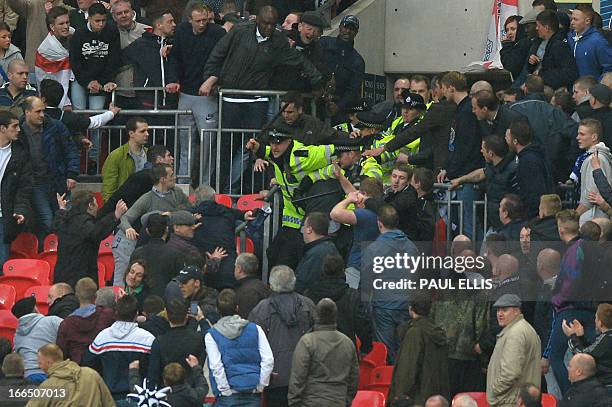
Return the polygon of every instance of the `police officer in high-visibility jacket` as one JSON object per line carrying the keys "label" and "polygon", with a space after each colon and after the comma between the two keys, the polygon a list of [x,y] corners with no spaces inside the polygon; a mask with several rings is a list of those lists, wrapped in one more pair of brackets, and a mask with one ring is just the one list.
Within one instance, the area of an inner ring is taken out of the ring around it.
{"label": "police officer in high-visibility jacket", "polygon": [[[261,148],[260,143],[254,139],[249,140],[246,146],[247,149],[255,153],[258,158],[266,160],[273,165],[276,183],[281,187],[283,198],[283,206],[282,225],[268,250],[268,259],[271,266],[282,264],[294,268],[298,263],[302,255],[303,239],[300,230],[303,221],[304,211],[292,202],[296,188],[300,185],[301,180],[309,173],[323,168],[331,163],[335,149],[335,145],[306,146],[292,139],[292,135],[290,131],[274,129],[269,132],[269,146]],[[268,165],[259,159],[255,166],[255,171],[261,171]]]}
{"label": "police officer in high-visibility jacket", "polygon": [[357,113],[371,110],[371,106],[367,99],[362,98],[354,100],[348,107],[348,121],[334,126],[334,129],[348,133],[353,133],[357,128],[353,126],[357,123]]}
{"label": "police officer in high-visibility jacket", "polygon": [[[359,137],[366,140],[372,140],[363,144],[369,149],[375,149],[383,146],[394,137],[394,134],[386,135],[382,132],[385,128],[385,122],[386,118],[383,112],[370,111],[360,112],[357,113],[357,122],[355,126],[359,131]],[[392,152],[379,155],[375,160],[380,166],[382,170],[383,182],[388,181],[392,169],[399,152]]]}

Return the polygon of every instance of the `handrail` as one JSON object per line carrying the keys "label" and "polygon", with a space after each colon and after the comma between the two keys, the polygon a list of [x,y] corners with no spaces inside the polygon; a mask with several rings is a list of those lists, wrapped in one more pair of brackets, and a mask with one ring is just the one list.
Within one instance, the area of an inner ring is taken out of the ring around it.
{"label": "handrail", "polygon": [[[122,109],[120,114],[125,115],[187,115],[191,115],[193,112],[190,110],[170,110],[172,109],[164,110],[138,110]],[[89,109],[84,109],[82,110],[73,110],[74,113],[91,114],[100,114],[108,111],[108,109],[95,110]]]}

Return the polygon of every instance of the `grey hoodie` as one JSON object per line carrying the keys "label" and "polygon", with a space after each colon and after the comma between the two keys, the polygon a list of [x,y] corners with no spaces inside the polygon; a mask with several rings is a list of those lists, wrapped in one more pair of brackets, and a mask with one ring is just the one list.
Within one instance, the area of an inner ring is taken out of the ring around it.
{"label": "grey hoodie", "polygon": [[231,340],[236,338],[240,336],[244,328],[250,321],[243,319],[238,315],[230,316],[222,317],[213,327],[219,331],[222,335]]}
{"label": "grey hoodie", "polygon": [[[0,57],[0,65],[4,71],[4,72],[8,74],[8,66],[11,61],[17,59],[23,59],[20,49],[13,44],[10,44],[9,48],[5,53],[4,57]],[[0,86],[5,84],[5,80],[1,75],[0,78]]]}
{"label": "grey hoodie", "polygon": [[38,367],[37,356],[38,349],[47,344],[56,342],[57,334],[59,326],[63,319],[56,316],[46,316],[36,313],[31,313],[20,317],[14,340],[14,351],[20,354],[24,358],[25,376],[26,378],[31,375],[41,373],[45,373]]}
{"label": "grey hoodie", "polygon": [[[591,155],[582,163],[581,170],[580,199],[580,203],[588,210],[580,216],[580,226],[591,219],[601,217],[606,218],[610,217],[596,205],[592,204],[588,199],[589,192],[599,192],[594,180]],[[609,149],[602,141],[588,149],[590,153],[598,155],[604,175],[609,179],[612,175],[612,155]]]}

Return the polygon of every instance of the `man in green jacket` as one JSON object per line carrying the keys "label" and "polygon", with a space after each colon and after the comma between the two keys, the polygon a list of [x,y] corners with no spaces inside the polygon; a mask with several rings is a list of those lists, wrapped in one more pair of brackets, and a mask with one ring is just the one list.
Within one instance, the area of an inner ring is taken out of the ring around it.
{"label": "man in green jacket", "polygon": [[139,117],[132,117],[126,124],[126,128],[129,138],[127,143],[112,151],[108,156],[102,169],[103,185],[102,195],[106,202],[111,196],[127,179],[132,173],[142,170],[147,161],[145,144],[146,146],[149,136],[147,121],[143,118]]}

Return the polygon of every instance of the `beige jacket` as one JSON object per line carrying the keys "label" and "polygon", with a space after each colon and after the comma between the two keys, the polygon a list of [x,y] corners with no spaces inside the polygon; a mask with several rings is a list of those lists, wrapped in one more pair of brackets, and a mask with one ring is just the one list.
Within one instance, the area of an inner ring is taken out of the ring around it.
{"label": "beige jacket", "polygon": [[491,407],[515,407],[517,402],[520,386],[526,383],[531,383],[540,388],[541,372],[541,346],[539,338],[533,327],[520,315],[497,335],[497,341],[488,366],[487,375],[487,398]]}
{"label": "beige jacket", "polygon": [[[6,0],[8,4],[18,15],[27,19],[26,34],[26,51],[25,60],[30,68],[30,72],[34,72],[35,64],[35,55],[39,46],[48,34],[46,23],[45,1],[41,0]],[[53,0],[54,6],[62,6],[70,10],[72,8],[63,4],[62,0]]]}
{"label": "beige jacket", "polygon": [[18,19],[19,18],[18,14],[13,11],[7,3],[7,0],[0,0],[0,19],[9,25],[11,32],[15,30],[17,25]]}
{"label": "beige jacket", "polygon": [[52,391],[53,396],[36,399],[32,399],[28,402],[27,407],[86,407],[114,407],[115,403],[108,388],[98,373],[93,369],[79,366],[75,363],[69,360],[57,362],[51,366],[48,373],[49,378],[40,385],[41,394],[46,394],[44,389],[50,389],[48,391]]}

